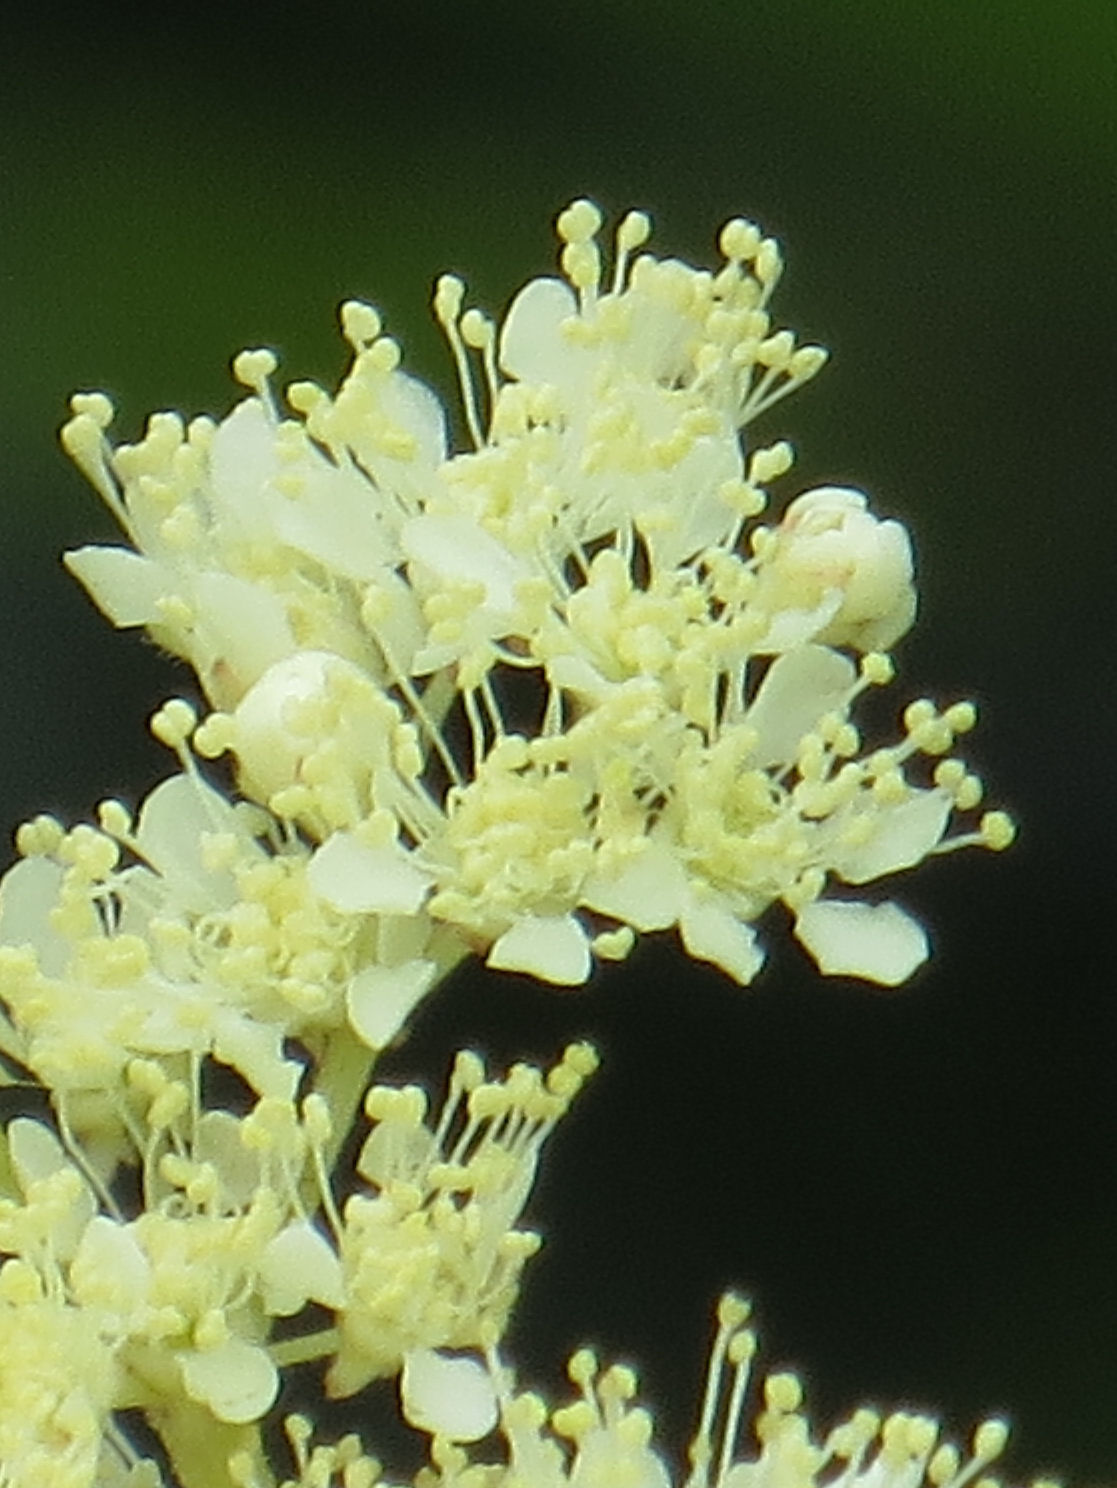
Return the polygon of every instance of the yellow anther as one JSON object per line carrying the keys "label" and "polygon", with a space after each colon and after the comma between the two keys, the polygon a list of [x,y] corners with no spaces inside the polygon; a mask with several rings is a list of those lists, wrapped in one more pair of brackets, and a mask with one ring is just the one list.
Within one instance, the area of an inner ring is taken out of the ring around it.
{"label": "yellow anther", "polygon": [[592,1349],[580,1348],[568,1359],[567,1374],[571,1381],[584,1390],[588,1390],[596,1378],[598,1371],[598,1360]]}
{"label": "yellow anther", "polygon": [[62,823],[48,814],[40,814],[30,821],[20,825],[16,833],[16,846],[19,853],[24,857],[52,855],[58,851],[66,835]]}
{"label": "yellow anther", "polygon": [[994,851],[1001,851],[1009,847],[1016,838],[1016,827],[1010,815],[1003,811],[989,811],[982,816],[979,828],[983,845]]}
{"label": "yellow anther", "polygon": [[629,211],[618,226],[616,237],[617,250],[627,253],[631,252],[645,244],[651,236],[652,224],[650,217],[642,211]]}
{"label": "yellow anther", "polygon": [[764,484],[783,475],[791,468],[794,461],[793,447],[786,441],[779,441],[774,445],[754,451],[750,459],[749,468],[749,482]]}
{"label": "yellow anther", "polygon": [[434,311],[440,323],[446,326],[456,323],[460,316],[465,290],[464,282],[456,276],[449,274],[444,274],[437,279],[433,304]]}
{"label": "yellow anther", "polygon": [[345,338],[356,351],[362,350],[374,341],[381,334],[382,324],[380,316],[374,307],[358,300],[348,300],[340,306],[340,321]]}
{"label": "yellow anther", "polygon": [[291,408],[304,416],[308,416],[329,403],[330,399],[325,390],[316,383],[308,380],[301,380],[290,383],[285,390],[285,397]]}
{"label": "yellow anther", "polygon": [[770,1374],[764,1382],[764,1398],[768,1409],[785,1415],[798,1410],[802,1402],[802,1386],[798,1376],[789,1372]]}
{"label": "yellow anther", "polygon": [[825,348],[814,344],[796,349],[786,370],[790,378],[796,382],[803,382],[815,376],[829,360],[830,352]]}
{"label": "yellow anther", "polygon": [[908,704],[903,713],[904,728],[910,733],[914,732],[938,717],[937,711],[933,703],[929,700],[924,698],[915,700]]}
{"label": "yellow anther", "polygon": [[955,734],[968,733],[975,726],[977,719],[977,712],[976,705],[968,700],[953,705],[946,710],[943,716],[945,722]]}
{"label": "yellow anther", "polygon": [[156,739],[168,747],[177,750],[183,747],[195,729],[197,722],[196,710],[185,699],[170,699],[150,719],[150,729]]}
{"label": "yellow anther", "polygon": [[973,1441],[973,1453],[976,1460],[986,1464],[1001,1455],[1007,1443],[1009,1432],[1008,1424],[1003,1419],[991,1418],[981,1423],[975,1431]]}
{"label": "yellow anther", "polygon": [[381,374],[390,374],[398,368],[402,360],[402,350],[399,343],[393,337],[381,336],[363,354],[364,364]]}
{"label": "yellow anther", "polygon": [[718,243],[721,253],[729,262],[740,263],[753,259],[761,242],[761,235],[756,226],[742,218],[734,218],[725,223],[719,234]]}
{"label": "yellow anther", "polygon": [[592,239],[602,226],[602,215],[600,209],[588,199],[577,199],[561,212],[556,220],[556,230],[559,237],[567,244],[583,244]]}
{"label": "yellow anther", "polygon": [[476,349],[483,349],[491,345],[495,338],[495,331],[492,320],[476,308],[471,308],[461,317],[460,328],[463,339],[467,345]]}
{"label": "yellow anther", "polygon": [[972,810],[981,802],[984,792],[983,782],[976,774],[966,774],[957,787],[955,798],[958,809],[965,811]]}
{"label": "yellow anther", "polygon": [[260,394],[264,391],[269,377],[273,375],[278,365],[278,361],[274,353],[266,348],[244,350],[233,357],[232,368],[233,376],[239,382]]}
{"label": "yellow anther", "polygon": [[89,418],[102,431],[108,428],[112,422],[115,410],[111,401],[103,392],[92,392],[88,393],[75,393],[70,400],[70,406],[74,415]]}
{"label": "yellow anther", "polygon": [[962,761],[952,758],[940,762],[935,768],[933,776],[934,783],[942,788],[955,793],[966,776],[966,768]]}
{"label": "yellow anther", "polygon": [[782,258],[778,244],[774,239],[764,238],[758,245],[754,255],[754,272],[761,285],[767,289],[773,286],[782,272]]}

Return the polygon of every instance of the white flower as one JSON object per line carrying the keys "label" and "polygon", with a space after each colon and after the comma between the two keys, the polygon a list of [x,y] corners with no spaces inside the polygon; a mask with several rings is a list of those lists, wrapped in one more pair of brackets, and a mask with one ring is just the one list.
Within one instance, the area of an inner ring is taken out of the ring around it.
{"label": "white flower", "polygon": [[[782,899],[823,967],[891,982],[926,953],[922,932],[908,922],[902,948],[877,945],[903,911],[853,915],[846,899],[826,909],[829,883],[866,884],[946,848],[1004,835],[998,828],[949,835],[950,812],[974,806],[981,787],[957,760],[912,767],[949,749],[967,725],[966,705],[919,715],[900,744],[863,753],[851,711],[862,688],[892,676],[882,649],[904,634],[915,614],[911,544],[900,522],[877,520],[860,491],[825,486],[799,495],[774,527],[754,524],[793,455],[785,441],[744,452],[740,430],[820,369],[826,354],[773,327],[770,303],[782,269],[778,245],[738,219],[720,233],[721,265],[714,273],[647,253],[648,218],[632,212],[617,227],[612,276],[604,278],[598,209],[580,200],[558,216],[561,276],[524,285],[500,326],[472,307],[453,275],[438,280],[433,305],[456,363],[471,449],[451,454],[436,398],[399,370],[400,352],[371,308],[349,301],[341,315],[353,362],[336,395],[304,383],[287,390],[296,419],[279,419],[268,382],[276,362],[268,352],[242,353],[235,371],[254,392],[219,425],[158,415],[137,447],[107,449],[108,400],[82,395],[64,437],[140,551],[83,550],[71,560],[118,623],[140,623],[194,662],[217,711],[197,730],[198,749],[231,755],[241,790],[273,812],[291,840],[311,844],[305,884],[341,922],[416,922],[410,954],[367,959],[342,978],[351,1023],[380,1048],[455,948],[483,953],[491,966],[571,986],[586,981],[596,958],[624,956],[639,932],[676,925],[688,950],[748,982],[763,962],[754,921]],[[653,863],[664,878],[643,906]],[[863,653],[861,674],[842,650]]]}
{"label": "white flower", "polygon": [[[374,1125],[356,1164],[359,1175],[376,1191],[348,1199],[340,1241],[346,1301],[339,1314],[340,1345],[327,1379],[331,1395],[349,1396],[374,1378],[396,1373],[410,1361],[404,1389],[418,1415],[431,1420],[442,1374],[430,1351],[477,1348],[501,1330],[517,1292],[520,1271],[539,1245],[538,1236],[516,1227],[533,1182],[539,1149],[597,1061],[588,1045],[572,1045],[545,1078],[533,1066],[517,1065],[503,1083],[486,1082],[477,1055],[459,1054],[445,1105],[434,1128],[426,1122],[426,1098],[419,1088],[372,1087],[365,1108]],[[466,1429],[460,1416],[454,1429]]]}
{"label": "white flower", "polygon": [[909,629],[916,611],[911,544],[906,531],[898,521],[880,521],[868,512],[864,494],[844,488],[824,487],[806,492],[791,503],[761,551],[760,577],[752,602],[775,617],[761,646],[784,650],[790,639],[792,622],[800,626],[797,639],[849,647],[864,652],[888,649]]}

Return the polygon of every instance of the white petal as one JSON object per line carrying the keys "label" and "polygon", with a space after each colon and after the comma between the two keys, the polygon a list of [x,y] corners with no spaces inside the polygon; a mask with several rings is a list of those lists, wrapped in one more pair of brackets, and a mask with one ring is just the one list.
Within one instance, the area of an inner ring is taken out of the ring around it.
{"label": "white petal", "polygon": [[7,1138],[12,1166],[23,1194],[27,1196],[30,1185],[70,1166],[69,1161],[58,1139],[45,1123],[26,1117],[17,1117],[7,1125]]}
{"label": "white petal", "polygon": [[595,874],[590,877],[582,892],[581,901],[587,907],[626,923],[640,933],[664,929],[677,922],[687,898],[686,876],[676,857],[667,849],[656,843],[649,843],[643,852],[613,878]]}
{"label": "white petal", "polygon": [[749,984],[763,965],[764,954],[756,942],[755,932],[723,906],[714,901],[699,902],[691,901],[680,918],[680,931],[684,946],[690,955],[715,964],[743,985]]}
{"label": "white petal", "polygon": [[809,645],[777,657],[770,667],[746,715],[746,723],[757,731],[759,737],[754,756],[755,763],[764,766],[789,763],[794,760],[800,739],[814,728],[825,713],[842,709],[856,676],[855,668],[847,658],[825,647]]}
{"label": "white petal", "polygon": [[99,1214],[92,1219],[85,1229],[70,1267],[69,1281],[80,1306],[102,1306],[125,1312],[144,1302],[151,1280],[151,1264],[128,1227]]}
{"label": "white petal", "polygon": [[400,1391],[403,1414],[412,1427],[452,1441],[476,1441],[487,1435],[497,1423],[498,1409],[492,1381],[483,1366],[473,1358],[451,1356],[432,1350],[413,1350],[405,1356],[400,1383]]}
{"label": "white petal", "polygon": [[344,1306],[345,1292],[341,1262],[328,1240],[308,1221],[293,1221],[265,1246],[258,1273],[263,1290],[265,1311],[274,1316],[294,1316],[310,1299],[332,1309]]}
{"label": "white petal", "polygon": [[247,531],[259,532],[262,525],[268,527],[267,517],[275,501],[275,494],[270,485],[278,470],[275,423],[268,415],[259,399],[252,396],[239,403],[215,430],[209,452],[210,485],[215,505],[236,517]]}
{"label": "white petal", "polygon": [[219,1178],[223,1197],[232,1204],[246,1208],[261,1186],[261,1159],[259,1153],[248,1148],[242,1140],[242,1121],[227,1111],[211,1109],[202,1116],[197,1125],[193,1151],[194,1161],[212,1164]]}
{"label": "white petal", "polygon": [[878,808],[872,812],[873,834],[863,845],[848,849],[839,848],[831,858],[831,866],[848,882],[858,884],[916,865],[940,842],[952,809],[952,800],[946,791],[936,790],[916,790],[908,800],[889,807]]}
{"label": "white petal", "polygon": [[41,970],[48,976],[58,976],[65,970],[70,958],[70,943],[51,924],[50,915],[56,906],[63,872],[60,866],[45,858],[29,858],[16,861],[0,881],[0,944],[12,946],[31,945],[36,952]]}
{"label": "white petal", "polygon": [[516,295],[505,317],[500,338],[499,359],[503,370],[517,380],[540,384],[560,384],[568,381],[571,366],[581,359],[561,335],[561,323],[577,313],[577,301],[571,288],[563,281],[545,276],[531,281]]}
{"label": "white petal", "polygon": [[177,774],[158,784],[143,801],[135,831],[144,856],[159,873],[176,906],[201,912],[232,904],[237,893],[231,872],[215,872],[205,865],[203,836],[207,834],[230,833],[247,843],[247,837],[230,803],[196,776]]}
{"label": "white petal", "polygon": [[262,1024],[230,1009],[216,1008],[213,1015],[215,1027],[213,1045],[214,1058],[235,1068],[258,1094],[286,1101],[292,1100],[304,1070],[299,1061],[282,1057],[283,1035],[281,1027]]}
{"label": "white petal", "polygon": [[380,412],[415,441],[413,461],[432,469],[446,459],[448,444],[445,413],[441,402],[434,390],[421,380],[397,370],[388,377],[380,388]]}
{"label": "white petal", "polygon": [[515,603],[514,585],[529,573],[505,547],[469,517],[425,514],[407,521],[402,530],[401,543],[408,557],[436,574],[440,580],[473,582],[483,587],[486,596],[485,607],[502,614],[510,613]]}
{"label": "white petal", "polygon": [[244,1424],[258,1419],[270,1409],[279,1391],[279,1375],[265,1348],[234,1338],[213,1349],[189,1353],[179,1358],[186,1393],[192,1399],[207,1406],[219,1420],[234,1424]]}
{"label": "white petal", "polygon": [[817,636],[841,609],[843,595],[839,589],[829,589],[813,609],[789,609],[778,611],[771,615],[767,631],[752,647],[758,655],[775,654],[795,649]]}
{"label": "white petal", "polygon": [[118,627],[128,627],[154,623],[160,616],[159,601],[173,592],[174,584],[170,571],[162,565],[130,550],[112,546],[90,545],[65,553],[63,561],[87,591],[98,607]]}
{"label": "white petal", "polygon": [[906,980],[929,956],[929,943],[924,929],[894,902],[872,905],[853,902],[819,900],[805,907],[796,920],[795,933],[825,974],[857,976],[889,986],[895,986]]}
{"label": "white petal", "polygon": [[392,967],[377,965],[365,968],[353,978],[347,993],[347,1008],[350,1025],[364,1043],[374,1050],[385,1049],[395,1037],[414,1008],[433,984],[437,969],[433,962],[420,959]]}
{"label": "white petal", "polygon": [[207,672],[219,663],[233,680],[234,702],[269,668],[298,650],[288,621],[286,603],[278,594],[230,574],[206,571],[195,576],[191,592],[199,619],[190,653],[196,664]]}
{"label": "white petal", "polygon": [[413,914],[419,910],[433,882],[430,876],[412,863],[406,850],[397,844],[383,847],[370,847],[348,832],[340,831],[333,834],[313,855],[308,870],[308,880],[313,891],[333,907],[345,913]]}
{"label": "white petal", "polygon": [[558,985],[581,985],[588,978],[591,968],[588,938],[584,929],[571,914],[559,916],[523,916],[497,940],[487,957],[487,964],[497,969],[523,972]]}

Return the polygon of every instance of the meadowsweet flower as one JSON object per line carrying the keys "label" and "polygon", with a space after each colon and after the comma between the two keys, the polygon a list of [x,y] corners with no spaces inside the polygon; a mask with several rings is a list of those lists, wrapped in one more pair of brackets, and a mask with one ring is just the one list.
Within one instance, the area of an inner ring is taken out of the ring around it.
{"label": "meadowsweet flower", "polygon": [[345,1276],[345,1304],[339,1314],[339,1343],[327,1378],[331,1395],[349,1396],[373,1378],[396,1373],[409,1362],[413,1375],[432,1350],[469,1348],[501,1333],[517,1292],[523,1266],[539,1247],[539,1236],[516,1227],[534,1178],[539,1149],[597,1061],[588,1045],[572,1045],[545,1078],[533,1066],[517,1065],[503,1082],[486,1081],[480,1059],[473,1053],[458,1054],[446,1101],[435,1124],[426,1120],[426,1095],[418,1088],[371,1087],[364,1106],[374,1125],[357,1161],[357,1171],[374,1192],[354,1194],[345,1205],[339,1245]]}
{"label": "meadowsweet flower", "polygon": [[819,370],[825,354],[772,326],[770,301],[782,269],[777,245],[740,220],[721,232],[722,266],[715,274],[643,252],[651,224],[633,212],[617,228],[612,279],[604,283],[597,208],[578,201],[558,218],[563,278],[535,279],[517,295],[501,327],[465,304],[461,281],[440,279],[434,305],[457,364],[473,450],[450,454],[435,398],[399,369],[399,351],[370,307],[348,303],[341,317],[354,360],[336,396],[304,383],[287,390],[298,419],[280,419],[269,386],[271,355],[245,352],[234,365],[254,393],[217,427],[156,417],[140,445],[110,451],[103,437],[111,411],[103,398],[82,395],[64,437],[140,550],[81,549],[69,563],[117,624],[139,624],[194,664],[217,710],[198,730],[198,748],[234,757],[242,790],[319,843],[308,881],[339,912],[426,914],[494,965],[567,985],[586,981],[596,958],[624,956],[637,933],[677,926],[687,949],[748,983],[764,960],[754,921],[781,899],[822,970],[898,984],[927,956],[927,938],[901,908],[834,897],[830,885],[868,883],[951,846],[1003,838],[1003,818],[950,835],[951,811],[972,809],[981,786],[954,760],[920,780],[907,766],[946,752],[971,721],[965,703],[941,712],[925,702],[901,744],[863,753],[851,710],[861,689],[891,678],[886,649],[910,627],[916,607],[910,539],[898,521],[876,519],[861,492],[827,486],[796,497],[773,526],[756,522],[793,455],[785,441],[746,452],[740,430]]}
{"label": "meadowsweet flower", "polygon": [[[451,451],[439,399],[408,373],[376,310],[352,300],[340,312],[352,359],[335,393],[305,381],[274,394],[275,356],[247,350],[232,365],[247,394],[222,421],[156,413],[134,444],[109,444],[113,407],[101,393],[77,394],[62,441],[117,518],[129,546],[78,548],[66,562],[116,626],[137,626],[196,670],[206,710],[173,698],[151,720],[179,767],[138,805],[103,802],[95,826],[38,817],[18,831],[19,860],[0,880],[0,1053],[47,1090],[52,1122],[15,1117],[0,1142],[0,1488],[162,1488],[163,1469],[132,1446],[122,1412],[141,1411],[181,1488],[275,1488],[263,1431],[291,1367],[322,1361],[326,1392],[339,1398],[394,1377],[404,1420],[431,1440],[416,1488],[879,1488],[963,1488],[1004,1446],[1003,1423],[984,1422],[965,1463],[925,1416],[862,1411],[816,1440],[794,1375],[769,1375],[751,1411],[748,1306],[723,1298],[698,1425],[683,1476],[657,1443],[633,1373],[579,1350],[568,1368],[577,1398],[557,1408],[518,1388],[498,1349],[537,1235],[522,1225],[541,1147],[597,1062],[591,1047],[573,1043],[547,1073],[522,1063],[493,1080],[477,1054],[461,1052],[436,1116],[421,1086],[368,1085],[376,1058],[460,957],[574,986],[647,933],[675,930],[688,952],[748,984],[765,961],[759,921],[779,904],[822,971],[898,985],[928,956],[927,934],[897,903],[858,892],[939,852],[1011,841],[1012,823],[998,810],[975,817],[983,787],[954,750],[976,720],[972,703],[910,702],[894,743],[865,742],[856,718],[863,692],[893,680],[889,654],[916,616],[914,562],[907,530],[844,486],[773,496],[794,462],[788,442],[756,443],[753,422],[820,370],[826,354],[772,321],[781,252],[748,222],[727,223],[712,272],[652,255],[644,213],[620,221],[607,273],[597,208],[579,200],[558,217],[561,275],[528,282],[499,325],[473,306],[454,275],[438,280],[433,305],[458,372],[468,449]],[[376,1488],[384,1471],[354,1437],[315,1446],[310,1421],[287,1417],[296,1488]],[[209,783],[204,762],[228,756],[237,795]]]}
{"label": "meadowsweet flower", "polygon": [[[317,1057],[346,1026],[374,1050],[390,1043],[415,1005],[463,949],[433,946],[434,928],[409,888],[404,855],[334,836],[316,853],[258,808],[233,804],[204,781],[183,749],[183,770],[154,788],[134,818],[118,801],[102,804],[99,828],[83,824],[67,832],[55,819],[41,816],[21,829],[17,842],[25,855],[0,879],[0,969],[8,1015],[7,1052],[29,1066],[61,1098],[68,1098],[75,1129],[89,1140],[97,1127],[104,1142],[130,1105],[127,1070],[136,1057],[160,1059],[176,1074],[208,1055],[230,1066],[260,1095],[290,1100],[306,1067],[283,1043],[299,1038]],[[155,732],[179,745],[194,719],[186,705],[176,702],[155,716]],[[366,890],[375,865],[384,889],[378,899]],[[363,894],[344,893],[349,880],[365,885]]]}
{"label": "meadowsweet flower", "polygon": [[[959,1488],[975,1479],[996,1488],[987,1470],[1003,1452],[1009,1434],[1005,1422],[993,1417],[976,1426],[967,1454],[940,1435],[939,1423],[929,1415],[903,1410],[886,1415],[864,1406],[819,1437],[805,1412],[803,1383],[792,1372],[770,1372],[756,1389],[752,1382],[758,1342],[748,1323],[749,1305],[734,1295],[721,1298],[698,1423],[681,1473],[655,1438],[652,1415],[638,1400],[638,1377],[628,1366],[601,1367],[591,1349],[578,1350],[567,1367],[576,1398],[555,1408],[536,1392],[521,1392],[491,1345],[480,1355],[428,1354],[400,1377],[401,1405],[406,1419],[430,1436],[430,1463],[415,1479],[416,1488],[481,1488],[618,1488],[816,1488],[836,1481],[854,1488]],[[303,1416],[290,1416],[285,1424],[299,1473],[292,1488],[381,1483],[382,1465],[366,1453],[354,1434],[333,1446],[314,1444],[312,1424]],[[245,1472],[245,1488],[255,1488],[255,1481]],[[1056,1488],[1038,1479],[1032,1488]]]}

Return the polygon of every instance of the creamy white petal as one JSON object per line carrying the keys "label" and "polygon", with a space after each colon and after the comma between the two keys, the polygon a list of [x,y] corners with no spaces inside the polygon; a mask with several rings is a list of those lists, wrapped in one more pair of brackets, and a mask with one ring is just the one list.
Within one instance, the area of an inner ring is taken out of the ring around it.
{"label": "creamy white petal", "polygon": [[812,730],[826,713],[841,709],[856,678],[855,668],[847,658],[825,647],[809,645],[777,657],[771,664],[746,715],[746,723],[759,734],[753,760],[762,767],[794,761],[800,739]]}
{"label": "creamy white petal", "polygon": [[98,1214],[86,1226],[70,1268],[69,1283],[79,1306],[101,1306],[125,1313],[144,1303],[151,1282],[152,1266],[129,1227]]}
{"label": "creamy white petal", "polygon": [[191,594],[200,617],[190,654],[193,661],[207,674],[218,663],[234,677],[237,696],[258,680],[267,669],[298,650],[287,616],[287,604],[281,596],[233,575],[206,571],[194,577]]}
{"label": "creamy white petal", "polygon": [[222,507],[250,531],[270,526],[267,517],[275,498],[270,486],[279,469],[276,445],[276,425],[258,398],[247,398],[234,408],[215,430],[209,452],[209,470],[214,503],[220,513]]}
{"label": "creamy white petal", "polygon": [[338,910],[348,913],[412,914],[419,910],[433,882],[431,877],[412,862],[407,851],[397,844],[384,847],[368,846],[351,833],[340,831],[333,834],[314,854],[308,869],[309,882],[315,893]]}
{"label": "creamy white petal", "polygon": [[423,515],[410,520],[404,525],[401,535],[402,546],[410,559],[428,569],[441,580],[473,582],[485,590],[485,607],[502,614],[510,613],[515,604],[514,586],[530,572],[499,542],[468,516]]}
{"label": "creamy white petal", "polygon": [[852,902],[819,900],[805,907],[796,918],[795,933],[825,974],[857,976],[889,986],[900,985],[929,957],[929,945],[926,933],[916,921],[895,903],[889,902],[874,905]]}
{"label": "creamy white petal", "polygon": [[499,351],[500,363],[505,372],[518,380],[532,383],[561,385],[569,380],[571,373],[585,361],[584,354],[571,347],[561,333],[562,323],[577,313],[577,299],[568,284],[555,278],[544,277],[532,280],[522,288],[512,301],[502,326]]}
{"label": "creamy white petal", "polygon": [[[872,814],[873,835],[861,845],[845,849],[840,844],[830,858],[833,869],[849,883],[861,883],[919,864],[941,840],[952,810],[953,800],[945,790],[916,790],[909,799],[890,807],[877,807]],[[839,830],[843,824],[840,817],[834,824]]]}
{"label": "creamy white petal", "polygon": [[685,948],[692,956],[715,964],[744,986],[751,982],[763,964],[764,954],[758,945],[754,931],[716,901],[691,902],[680,918],[680,933]]}
{"label": "creamy white petal", "polygon": [[392,967],[378,965],[367,967],[355,976],[347,992],[347,1008],[350,1025],[364,1043],[377,1050],[387,1047],[403,1026],[411,1012],[434,983],[437,969],[433,962],[420,959]]}
{"label": "creamy white petal", "polygon": [[485,1368],[475,1359],[444,1354],[431,1349],[417,1349],[405,1356],[400,1382],[400,1394],[403,1413],[410,1426],[453,1441],[475,1441],[487,1435],[497,1424],[498,1408],[493,1384]]}
{"label": "creamy white petal", "polygon": [[63,876],[61,866],[46,858],[29,858],[16,861],[0,879],[0,944],[14,946],[29,944],[36,951],[41,971],[50,976],[60,975],[68,964],[71,952],[70,943],[51,925],[50,916],[57,903]]}
{"label": "creamy white petal", "polygon": [[127,627],[157,623],[160,617],[160,600],[174,591],[175,585],[171,571],[165,565],[130,550],[113,546],[90,545],[64,553],[64,564],[80,582],[98,607],[118,627]]}
{"label": "creamy white petal", "polygon": [[628,924],[637,931],[646,932],[664,929],[676,923],[687,901],[688,892],[686,875],[676,856],[660,844],[652,842],[612,879],[597,873],[591,876],[582,890],[581,902],[590,908]]}
{"label": "creamy white petal", "polygon": [[215,1007],[213,1014],[213,1052],[216,1059],[236,1069],[258,1094],[288,1101],[293,1099],[304,1069],[300,1061],[283,1058],[283,1030],[281,1026],[258,1023],[231,1008]]}
{"label": "creamy white petal", "polygon": [[339,1257],[324,1236],[309,1221],[293,1221],[267,1244],[257,1273],[263,1289],[265,1310],[273,1316],[289,1316],[299,1312],[311,1300],[331,1308],[342,1307],[345,1301],[344,1277]]}
{"label": "creamy white petal", "polygon": [[279,1375],[266,1349],[237,1338],[232,1338],[212,1349],[189,1353],[179,1358],[184,1386],[190,1398],[208,1407],[219,1420],[234,1424],[243,1424],[259,1419],[273,1405],[279,1389]]}
{"label": "creamy white petal", "polygon": [[194,775],[176,774],[157,785],[142,802],[135,833],[144,856],[164,879],[167,892],[177,904],[201,911],[231,902],[236,895],[232,873],[214,870],[205,863],[205,837],[218,833],[231,833],[247,847],[249,841],[229,801]]}
{"label": "creamy white petal", "polygon": [[494,943],[486,963],[496,969],[522,972],[559,985],[579,985],[587,981],[592,965],[587,934],[572,914],[557,916],[523,916]]}

